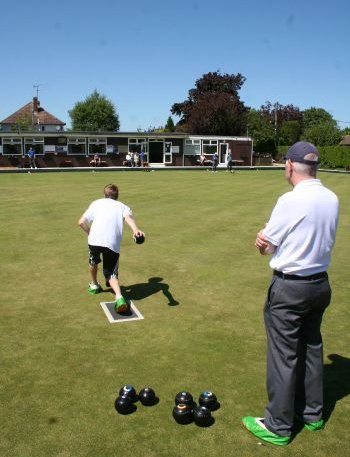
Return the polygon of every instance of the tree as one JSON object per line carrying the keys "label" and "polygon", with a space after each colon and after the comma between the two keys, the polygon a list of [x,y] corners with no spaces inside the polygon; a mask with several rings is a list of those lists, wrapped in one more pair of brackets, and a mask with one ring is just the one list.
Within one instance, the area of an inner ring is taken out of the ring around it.
{"label": "tree", "polygon": [[299,129],[299,136],[302,130],[302,123],[303,115],[299,108],[291,104],[285,106],[277,102],[274,104],[268,101],[260,107],[260,112],[271,125],[273,125],[275,136],[276,147],[280,144],[288,144],[288,140],[296,138],[296,134]]}
{"label": "tree", "polygon": [[312,125],[304,130],[304,134],[303,136],[305,140],[310,142],[318,146],[329,146],[338,144],[341,140],[342,135],[340,131],[337,126],[329,122],[322,122],[317,124]]}
{"label": "tree", "polygon": [[119,117],[113,104],[105,96],[100,94],[96,90],[82,102],[78,102],[74,105],[73,109],[68,112],[72,122],[72,130],[93,131],[118,131],[120,127]]}
{"label": "tree", "polygon": [[167,120],[167,122],[164,129],[165,132],[174,132],[175,130],[175,125],[171,116],[169,116]]}
{"label": "tree", "polygon": [[333,119],[332,115],[322,108],[311,107],[311,108],[304,110],[303,115],[303,123],[304,129],[307,129],[316,125],[320,124],[329,123],[335,126],[336,126],[337,122]]}
{"label": "tree", "polygon": [[253,137],[254,143],[254,151],[261,153],[270,153],[274,155],[276,151],[275,135],[274,128],[266,117],[263,116],[261,112],[254,109],[251,109],[248,114],[248,126],[249,136]]}
{"label": "tree", "polygon": [[300,121],[295,120],[291,120],[289,121],[285,121],[281,126],[279,132],[279,144],[284,145],[291,145],[298,141],[300,138],[302,131],[302,126],[300,122]]}
{"label": "tree", "polygon": [[234,75],[225,74],[221,75],[218,71],[205,74],[195,82],[195,88],[189,90],[187,100],[181,103],[174,103],[171,109],[172,114],[179,116],[180,120],[176,127],[176,131],[187,131],[194,134],[233,135],[239,135],[246,131],[246,119],[248,110],[240,100],[238,93],[246,79],[240,74]]}
{"label": "tree", "polygon": [[23,131],[28,131],[33,130],[33,123],[32,116],[28,113],[25,114],[17,118],[15,122],[11,127],[11,130],[19,133]]}
{"label": "tree", "polygon": [[268,119],[270,123],[275,125],[275,127],[280,128],[283,123],[289,121],[297,121],[301,122],[303,118],[303,114],[298,107],[291,104],[285,106],[277,102],[274,104],[268,101],[260,107],[260,111],[264,117]]}
{"label": "tree", "polygon": [[303,119],[304,131],[303,135],[304,139],[313,143],[319,146],[331,146],[339,143],[341,139],[341,132],[338,127],[336,120],[333,119],[332,115],[322,108],[311,107],[311,108],[305,110],[303,114]]}
{"label": "tree", "polygon": [[149,127],[143,130],[139,130],[142,132],[149,133],[163,133],[167,130],[164,129],[166,128],[162,126],[155,127],[157,126],[149,125]]}

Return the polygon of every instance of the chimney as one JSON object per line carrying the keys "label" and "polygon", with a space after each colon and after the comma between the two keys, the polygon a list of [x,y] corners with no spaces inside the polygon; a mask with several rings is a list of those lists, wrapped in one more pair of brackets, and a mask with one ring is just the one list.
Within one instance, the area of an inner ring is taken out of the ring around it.
{"label": "chimney", "polygon": [[40,105],[40,103],[38,99],[38,97],[33,97],[33,113],[38,114],[38,110]]}

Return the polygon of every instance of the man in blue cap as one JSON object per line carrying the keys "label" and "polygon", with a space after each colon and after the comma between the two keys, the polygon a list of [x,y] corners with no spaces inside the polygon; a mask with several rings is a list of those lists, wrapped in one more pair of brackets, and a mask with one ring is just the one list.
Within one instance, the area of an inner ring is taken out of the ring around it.
{"label": "man in blue cap", "polygon": [[338,198],[333,192],[322,185],[316,174],[319,163],[319,153],[316,147],[311,143],[300,141],[293,145],[286,154],[285,177],[293,187],[292,191],[286,193],[279,198],[265,227],[258,233],[255,244],[262,255],[272,254],[270,265],[273,271],[272,281],[268,290],[264,311],[264,317],[267,336],[267,383],[268,402],[263,418],[248,416],[243,418],[244,426],[258,438],[276,445],[285,445],[290,442],[293,427],[296,420],[301,421],[306,429],[314,431],[324,428],[323,411],[323,348],[320,328],[323,314],[330,302],[331,292],[327,272],[335,240],[339,210]]}

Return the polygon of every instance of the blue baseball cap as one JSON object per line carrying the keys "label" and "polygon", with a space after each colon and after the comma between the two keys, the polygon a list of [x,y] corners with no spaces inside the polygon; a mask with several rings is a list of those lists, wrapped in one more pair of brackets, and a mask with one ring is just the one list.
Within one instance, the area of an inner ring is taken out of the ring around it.
{"label": "blue baseball cap", "polygon": [[284,156],[285,160],[290,160],[293,162],[297,162],[306,164],[310,165],[319,164],[320,162],[320,156],[319,152],[315,146],[311,143],[302,141],[299,141],[292,146],[288,151],[285,157]]}

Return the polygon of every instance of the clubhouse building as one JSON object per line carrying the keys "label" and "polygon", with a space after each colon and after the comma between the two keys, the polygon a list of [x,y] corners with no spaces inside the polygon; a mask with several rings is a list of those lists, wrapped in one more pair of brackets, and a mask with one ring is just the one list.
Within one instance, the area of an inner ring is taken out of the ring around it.
{"label": "clubhouse building", "polygon": [[[220,136],[207,136],[173,132],[161,133],[129,132],[87,132],[65,131],[65,123],[41,108],[38,98],[34,97],[32,101],[5,119],[0,122],[0,167],[14,167],[23,168],[28,166],[27,152],[31,146],[36,151],[36,161],[39,168],[72,167],[90,167],[95,154],[99,155],[103,167],[122,167],[127,165],[126,156],[129,152],[144,152],[147,165],[151,167],[186,167],[199,165],[199,155],[205,155],[208,165],[214,152],[218,153],[218,166],[225,166],[226,155],[230,150],[234,166],[253,166],[253,142],[250,137]],[[24,119],[29,120],[31,128],[22,129],[20,121]]]}

